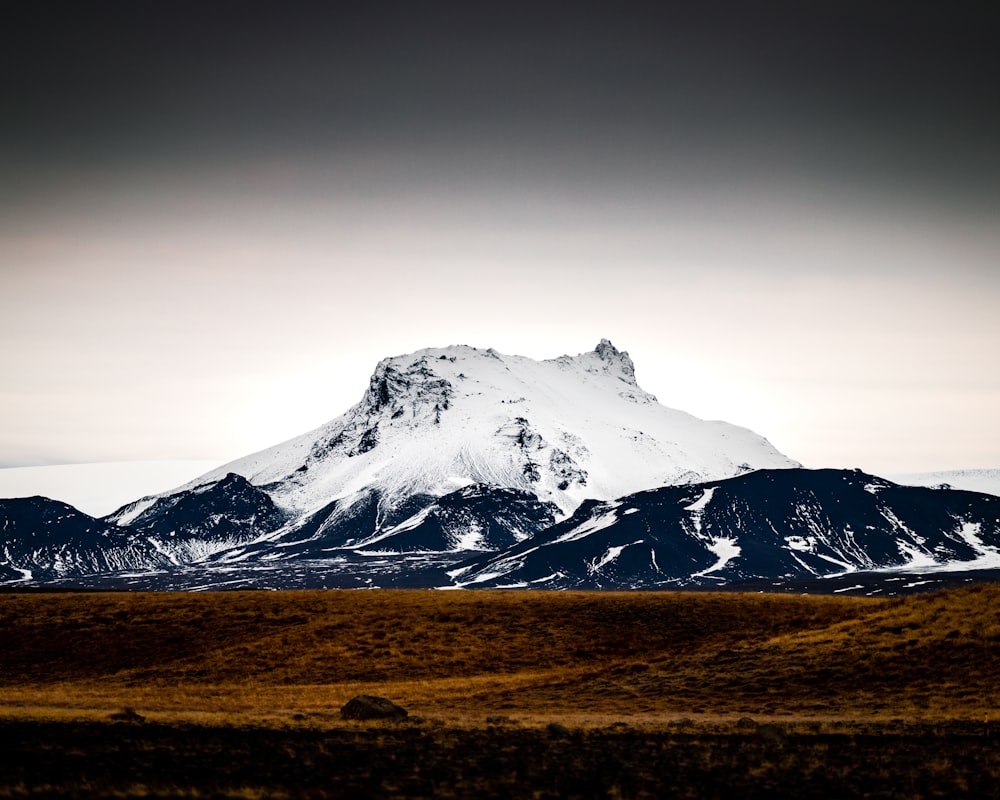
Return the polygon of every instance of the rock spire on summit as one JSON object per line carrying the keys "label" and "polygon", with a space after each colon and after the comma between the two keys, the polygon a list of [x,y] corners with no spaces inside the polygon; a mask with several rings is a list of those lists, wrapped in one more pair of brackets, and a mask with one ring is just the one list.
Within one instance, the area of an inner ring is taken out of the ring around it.
{"label": "rock spire on summit", "polygon": [[610,365],[618,365],[625,376],[634,382],[635,377],[634,370],[634,364],[626,351],[620,351],[614,347],[610,340],[606,338],[602,338],[595,348],[594,351],[600,359]]}

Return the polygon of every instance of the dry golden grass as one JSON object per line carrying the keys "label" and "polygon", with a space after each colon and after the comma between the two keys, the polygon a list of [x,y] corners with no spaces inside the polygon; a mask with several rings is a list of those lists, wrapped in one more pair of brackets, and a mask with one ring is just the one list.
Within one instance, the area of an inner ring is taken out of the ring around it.
{"label": "dry golden grass", "polygon": [[479,725],[488,714],[503,714],[524,722],[561,720],[598,725],[619,720],[655,725],[684,716],[708,719],[739,715],[827,720],[882,717],[979,719],[998,705],[997,681],[1000,650],[1000,587],[983,586],[893,601],[838,597],[705,593],[602,593],[359,591],[300,592],[11,594],[0,596],[0,714],[21,718],[102,717],[127,705],[159,720],[305,725],[328,722],[351,696],[362,692],[388,696],[421,717]]}

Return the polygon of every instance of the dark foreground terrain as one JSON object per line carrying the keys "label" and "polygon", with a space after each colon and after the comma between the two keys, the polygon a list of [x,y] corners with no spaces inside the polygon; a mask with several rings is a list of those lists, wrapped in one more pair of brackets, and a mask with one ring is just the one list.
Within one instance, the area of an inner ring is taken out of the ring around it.
{"label": "dark foreground terrain", "polygon": [[[892,599],[787,594],[365,591],[0,594],[0,797],[173,797],[862,798],[1000,798],[1000,737],[988,736],[984,716],[1000,722],[1000,585],[986,584]],[[339,710],[360,693],[387,698],[410,712],[398,723],[346,721]]]}
{"label": "dark foreground terrain", "polygon": [[981,723],[885,723],[878,727],[808,724],[795,726],[675,725],[657,731],[620,725],[581,730],[506,725],[454,728],[418,722],[318,730],[314,728],[218,727],[142,723],[0,721],[0,735],[5,743],[0,764],[0,796],[49,795],[71,797],[170,796],[202,797],[617,798],[988,798],[1000,796],[1000,742],[985,736]]}

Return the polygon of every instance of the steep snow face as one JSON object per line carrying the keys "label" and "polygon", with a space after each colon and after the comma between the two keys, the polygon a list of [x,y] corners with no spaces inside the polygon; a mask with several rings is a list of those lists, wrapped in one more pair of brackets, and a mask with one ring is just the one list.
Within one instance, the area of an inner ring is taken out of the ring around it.
{"label": "steep snow face", "polygon": [[756,433],[722,422],[708,422],[663,406],[637,385],[632,360],[605,339],[592,352],[542,361],[464,346],[427,349],[379,362],[361,401],[346,413],[308,434],[229,464],[201,478],[199,482],[235,471],[266,490],[278,505],[294,513],[307,513],[338,499],[375,489],[389,507],[415,494],[440,496],[465,486],[482,483],[529,491],[568,514],[586,498],[610,499],[653,487],[728,477],[761,468],[788,468],[798,466]]}

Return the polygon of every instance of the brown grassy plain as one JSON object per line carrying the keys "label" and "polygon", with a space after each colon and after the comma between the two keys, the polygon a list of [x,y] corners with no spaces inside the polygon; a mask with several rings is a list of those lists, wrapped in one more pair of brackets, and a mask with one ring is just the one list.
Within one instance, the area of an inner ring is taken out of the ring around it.
{"label": "brown grassy plain", "polygon": [[103,714],[126,705],[173,717],[214,715],[276,720],[300,713],[324,719],[357,693],[387,695],[418,715],[477,720],[498,712],[514,717],[604,719],[747,715],[856,719],[876,716],[978,719],[1000,706],[1000,587],[980,587],[890,601],[822,596],[705,593],[575,593],[398,591],[18,594],[0,595],[0,712],[7,714]]}
{"label": "brown grassy plain", "polygon": [[[983,737],[983,716],[1000,710],[1000,586],[984,586],[886,601],[846,597],[710,593],[582,593],[394,591],[0,594],[0,723],[22,738],[37,725],[94,725],[110,731],[109,716],[125,707],[135,708],[152,725],[201,730],[243,729],[309,737],[336,729],[352,741],[376,728],[389,743],[401,730],[339,720],[339,707],[362,692],[388,697],[411,711],[407,729],[437,730],[434,752],[440,751],[444,729],[469,737],[493,736],[487,717],[501,717],[509,738],[541,736],[551,721],[568,727],[577,737],[604,736],[594,752],[606,752],[608,736],[646,735],[626,748],[630,754],[666,740],[659,736],[732,736],[740,716],[815,735],[808,747],[837,748],[814,737],[849,734],[852,754],[860,737],[888,732],[910,736],[936,730]],[[375,783],[357,796],[448,796],[441,784],[408,793]],[[939,746],[939,760],[925,767],[949,777],[955,765]],[[1000,767],[993,756],[988,768],[976,762],[965,770],[993,780]],[[591,786],[575,796],[608,796]],[[753,770],[777,769],[766,757]],[[18,795],[17,785],[9,785],[0,794]],[[231,785],[223,794],[235,796],[244,790]],[[891,796],[940,796],[910,792]]]}

